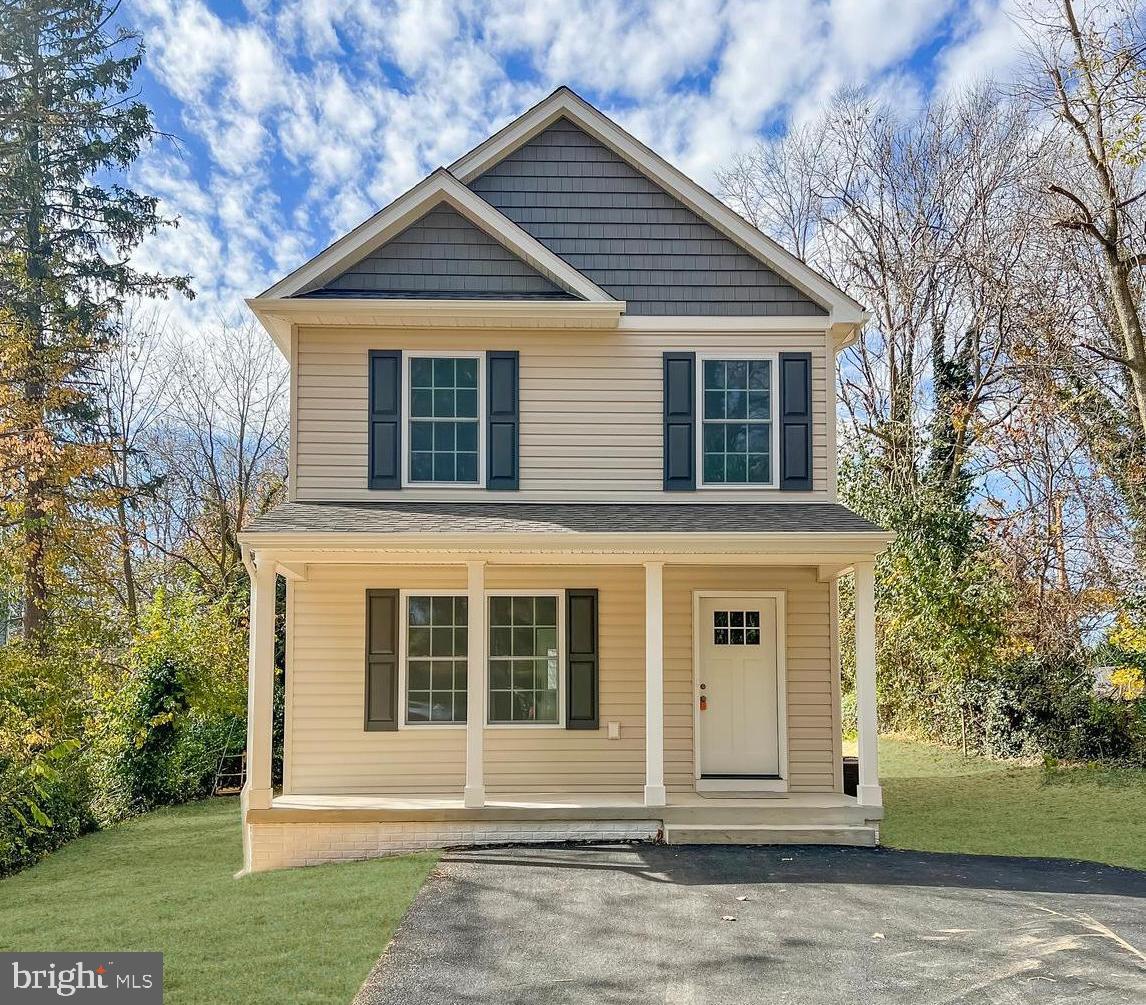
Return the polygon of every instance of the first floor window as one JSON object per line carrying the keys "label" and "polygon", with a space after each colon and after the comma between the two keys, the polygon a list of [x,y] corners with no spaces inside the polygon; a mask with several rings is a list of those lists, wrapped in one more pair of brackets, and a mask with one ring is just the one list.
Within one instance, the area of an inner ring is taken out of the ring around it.
{"label": "first floor window", "polygon": [[494,596],[489,599],[489,722],[494,723],[559,723],[558,601],[554,595],[537,596]]}
{"label": "first floor window", "polygon": [[407,693],[406,723],[465,723],[467,714],[468,599],[464,596],[422,596],[410,595],[407,602],[406,641]]}
{"label": "first floor window", "polygon": [[702,475],[704,484],[773,484],[773,391],[774,369],[771,359],[704,359],[701,371],[701,399],[703,403],[702,444]]}
{"label": "first floor window", "polygon": [[409,458],[408,481],[415,483],[477,483],[479,479],[479,362],[477,357],[433,357],[411,356],[409,363]]}

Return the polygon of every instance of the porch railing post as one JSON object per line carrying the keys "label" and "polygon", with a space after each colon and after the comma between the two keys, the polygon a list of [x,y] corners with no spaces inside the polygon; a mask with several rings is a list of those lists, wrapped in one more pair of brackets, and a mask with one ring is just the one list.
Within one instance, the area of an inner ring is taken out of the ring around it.
{"label": "porch railing post", "polygon": [[878,777],[878,727],[876,697],[874,563],[870,562],[856,562],[854,569],[855,600],[856,688],[859,775],[857,797],[861,805],[882,806],[882,795]]}
{"label": "porch railing post", "polygon": [[664,782],[664,713],[663,622],[663,562],[647,562],[645,566],[645,650],[646,706],[646,782],[644,790],[644,802],[646,806],[664,806],[667,800]]}
{"label": "porch railing post", "polygon": [[246,779],[243,790],[244,809],[265,809],[271,807],[272,785],[271,776],[275,633],[276,575],[274,562],[265,556],[258,556],[254,561],[254,574],[251,579],[250,602]]}
{"label": "porch railing post", "polygon": [[480,561],[467,562],[468,582],[467,588],[468,604],[468,692],[466,738],[466,768],[463,800],[465,807],[482,807],[485,802],[484,773],[484,728],[486,720],[487,673],[486,642],[485,563]]}

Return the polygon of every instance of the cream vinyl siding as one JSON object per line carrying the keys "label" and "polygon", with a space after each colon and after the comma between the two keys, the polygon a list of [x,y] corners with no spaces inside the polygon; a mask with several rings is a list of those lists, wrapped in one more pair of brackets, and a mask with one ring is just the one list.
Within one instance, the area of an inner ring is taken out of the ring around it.
{"label": "cream vinyl siding", "polygon": [[371,588],[446,590],[466,591],[466,572],[464,566],[440,567],[338,565],[311,565],[306,580],[291,583],[288,622],[288,703],[286,723],[286,793],[336,793],[457,794],[463,789],[465,770],[465,728],[365,732],[364,728],[365,662],[365,594]]}
{"label": "cream vinyl siding", "polygon": [[[598,606],[600,693],[599,730],[575,730],[547,727],[489,727],[485,733],[485,783],[488,796],[535,793],[564,793],[642,792],[644,782],[645,758],[644,707],[644,572],[642,567],[528,567],[486,566],[486,587],[489,592],[594,588],[599,591]],[[607,725],[611,720],[620,723],[620,740],[607,740]],[[562,653],[562,684],[564,688],[565,657]]]}
{"label": "cream vinyl siding", "polygon": [[[363,730],[365,591],[371,588],[466,590],[464,567],[380,566],[309,566],[308,580],[290,583],[288,615],[287,792],[317,794],[358,793],[461,795],[465,773],[465,730],[407,727],[395,732],[367,732]],[[488,592],[596,588],[599,592],[600,730],[581,730],[547,727],[487,727],[485,731],[485,783],[489,797],[551,793],[639,793],[644,785],[644,569],[638,566],[489,566],[485,569]],[[830,585],[817,582],[813,569],[665,566],[665,777],[670,793],[694,790],[692,590],[786,590],[787,673],[789,776],[791,791],[838,791],[838,689],[831,650]],[[608,722],[620,723],[620,740],[607,740]]]}
{"label": "cream vinyl siding", "polygon": [[693,614],[693,590],[763,591],[782,590],[786,592],[786,658],[789,791],[834,791],[837,787],[838,736],[838,689],[834,682],[830,622],[830,584],[818,582],[812,569],[725,567],[695,567],[666,565],[664,572],[665,783],[669,792],[692,791],[695,783],[694,739]]}
{"label": "cream vinyl siding", "polygon": [[[744,333],[669,333],[622,331],[527,331],[310,328],[297,329],[292,391],[295,406],[292,494],[296,500],[477,500],[495,498],[504,502],[659,501],[670,503],[767,500],[792,502],[829,499],[828,428],[829,359],[824,331]],[[520,491],[489,494],[480,489],[443,487],[381,491],[367,490],[367,362],[369,349],[431,350],[518,350],[520,354]],[[662,491],[662,353],[676,350],[726,354],[796,351],[812,352],[813,444],[813,493],[754,489],[702,489],[692,493]]]}

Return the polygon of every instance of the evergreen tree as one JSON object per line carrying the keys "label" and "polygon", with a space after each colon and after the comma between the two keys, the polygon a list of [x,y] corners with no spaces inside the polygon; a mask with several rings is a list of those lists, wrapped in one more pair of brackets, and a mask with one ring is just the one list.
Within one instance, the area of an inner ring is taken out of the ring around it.
{"label": "evergreen tree", "polygon": [[161,216],[156,198],[126,188],[118,179],[157,135],[150,111],[131,89],[144,50],[139,34],[117,25],[119,4],[96,0],[0,0],[0,500],[6,544],[22,584],[24,635],[39,652],[46,647],[50,596],[61,575],[68,546],[82,540],[73,521],[85,504],[111,502],[95,498],[86,478],[99,461],[90,378],[94,366],[114,338],[117,321],[128,298],[190,292],[189,277],[165,277],[134,268],[130,255],[144,238],[175,222]]}

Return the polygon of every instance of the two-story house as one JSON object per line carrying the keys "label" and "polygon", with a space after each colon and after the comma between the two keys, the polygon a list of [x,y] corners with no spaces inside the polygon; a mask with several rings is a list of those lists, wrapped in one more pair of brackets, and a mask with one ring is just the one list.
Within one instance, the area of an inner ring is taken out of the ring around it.
{"label": "two-story house", "polygon": [[[242,805],[248,871],[454,844],[579,839],[875,844],[882,810],[876,766],[873,561],[890,536],[836,503],[834,361],[866,319],[860,306],[568,89],[561,88],[447,168],[442,168],[248,304],[291,364],[290,499],[241,535],[253,584],[247,778]],[[860,773],[857,795],[843,792],[836,580],[854,569]],[[273,795],[270,771],[276,577],[286,578],[285,783]]]}

